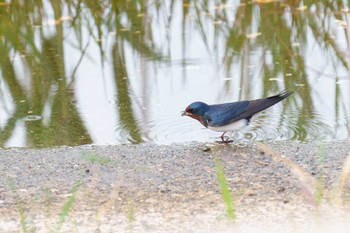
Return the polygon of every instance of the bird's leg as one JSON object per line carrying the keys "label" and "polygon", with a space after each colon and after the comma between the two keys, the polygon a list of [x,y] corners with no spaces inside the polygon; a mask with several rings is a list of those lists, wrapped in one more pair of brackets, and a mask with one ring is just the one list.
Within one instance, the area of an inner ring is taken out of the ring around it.
{"label": "bird's leg", "polygon": [[222,141],[219,141],[219,143],[232,143],[233,141],[234,140],[229,140],[229,138],[227,135],[226,137],[224,136],[227,132],[226,130],[220,137]]}
{"label": "bird's leg", "polygon": [[224,139],[224,135],[226,134],[226,130],[221,136],[220,139],[221,137],[222,142],[226,141]]}

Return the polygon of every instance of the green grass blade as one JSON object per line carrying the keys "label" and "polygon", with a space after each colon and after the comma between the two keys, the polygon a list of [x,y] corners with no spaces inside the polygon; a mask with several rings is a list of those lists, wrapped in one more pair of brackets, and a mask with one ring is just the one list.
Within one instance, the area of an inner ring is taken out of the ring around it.
{"label": "green grass blade", "polygon": [[215,161],[215,165],[217,176],[218,181],[220,186],[221,195],[223,200],[226,207],[226,213],[228,218],[232,220],[235,220],[235,211],[234,202],[232,198],[227,180],[225,176],[224,170],[221,164],[220,163],[219,159],[216,158]]}

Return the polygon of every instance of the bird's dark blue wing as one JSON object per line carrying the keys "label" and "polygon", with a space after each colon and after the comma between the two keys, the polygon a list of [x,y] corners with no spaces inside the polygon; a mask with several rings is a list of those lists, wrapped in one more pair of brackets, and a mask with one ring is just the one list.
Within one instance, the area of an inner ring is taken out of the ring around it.
{"label": "bird's dark blue wing", "polygon": [[204,118],[209,126],[223,126],[236,121],[243,119],[249,119],[255,114],[281,101],[291,95],[293,92],[284,91],[276,95],[264,99],[260,99],[249,101],[242,101],[230,103],[221,104],[213,105],[209,105],[209,109],[206,113]]}
{"label": "bird's dark blue wing", "polygon": [[209,126],[222,126],[234,121],[238,117],[244,113],[249,105],[249,101],[238,101],[240,102],[226,103],[224,104],[210,105],[205,117],[207,121]]}

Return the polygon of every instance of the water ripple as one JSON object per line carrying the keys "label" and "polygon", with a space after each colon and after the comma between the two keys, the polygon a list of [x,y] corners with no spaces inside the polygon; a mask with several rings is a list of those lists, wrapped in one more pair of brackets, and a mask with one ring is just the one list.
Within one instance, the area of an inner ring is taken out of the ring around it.
{"label": "water ripple", "polygon": [[[334,120],[315,112],[310,112],[310,115],[300,115],[299,109],[282,114],[278,114],[271,112],[261,114],[256,117],[247,128],[237,132],[228,133],[227,135],[235,141],[240,142],[262,141],[271,142],[285,140],[298,140],[304,142],[314,140],[326,140],[334,138],[338,135],[329,123]],[[209,130],[202,126],[199,122],[187,117],[182,117],[178,114],[157,115],[157,117],[146,120],[141,116],[135,119],[139,128],[138,132],[132,133],[138,133],[144,142],[152,142],[160,144],[166,144],[188,142],[194,141],[203,142],[212,142],[218,140],[221,133]],[[118,140],[124,140],[122,143],[133,141],[130,135],[123,126],[119,125],[114,129],[118,135]]]}

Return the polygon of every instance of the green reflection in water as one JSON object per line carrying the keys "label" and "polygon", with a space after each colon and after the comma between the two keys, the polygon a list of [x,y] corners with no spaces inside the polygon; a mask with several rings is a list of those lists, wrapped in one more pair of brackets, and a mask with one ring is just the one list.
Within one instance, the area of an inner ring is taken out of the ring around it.
{"label": "green reflection in water", "polygon": [[[26,124],[28,133],[27,138],[32,146],[40,147],[44,147],[60,145],[78,145],[92,143],[91,139],[74,104],[74,97],[72,91],[67,83],[63,58],[63,42],[62,34],[58,33],[58,35],[44,40],[42,44],[43,46],[42,58],[41,62],[42,66],[41,74],[33,78],[32,90],[30,102],[30,112],[35,115],[43,115],[45,104],[49,99],[50,103],[51,113],[47,126],[42,120],[34,121],[28,121]],[[50,89],[54,87],[57,89],[54,93],[50,93]],[[53,97],[49,97],[53,94]]]}
{"label": "green reflection in water", "polygon": [[[271,90],[276,90],[281,83],[269,81],[270,78],[283,77],[283,85],[290,90],[296,90],[302,101],[298,107],[299,111],[297,122],[298,132],[294,138],[303,141],[308,137],[307,124],[315,119],[314,106],[311,95],[311,88],[307,75],[307,69],[302,51],[305,51],[308,45],[307,36],[310,28],[317,43],[332,59],[335,67],[340,65],[348,70],[348,64],[344,55],[341,51],[335,37],[331,35],[331,24],[333,15],[340,22],[347,22],[348,3],[344,1],[308,1],[304,2],[296,1],[258,1],[254,3],[250,1],[241,1],[231,16],[225,5],[227,1],[223,1],[216,4],[215,11],[209,11],[213,8],[212,1],[207,1],[200,6],[193,1],[192,5],[200,18],[204,21],[220,22],[215,26],[218,31],[228,35],[224,50],[226,51],[224,59],[226,66],[227,77],[230,77],[233,68],[232,64],[240,64],[241,93],[249,93],[256,83],[250,81],[248,66],[252,64],[251,54],[255,54],[262,61],[261,70],[264,93],[271,93]],[[339,98],[338,85],[336,85],[335,105],[337,110],[341,105]],[[209,12],[205,18],[201,17],[204,11]],[[203,30],[202,23],[198,23],[199,30]],[[287,105],[284,105],[283,114],[287,111]],[[297,88],[300,83],[303,88]],[[336,111],[337,117],[340,111]]]}
{"label": "green reflection in water", "polygon": [[113,51],[115,75],[117,93],[118,93],[117,97],[119,109],[120,120],[124,129],[129,130],[131,139],[129,140],[133,143],[138,143],[142,142],[138,127],[135,122],[135,120],[131,106],[131,101],[130,97],[128,93],[129,88],[128,87],[128,75],[124,66],[125,62],[124,55],[118,49],[118,44],[115,44]]}
{"label": "green reflection in water", "polygon": [[[44,112],[45,105],[49,105],[50,111],[47,122],[42,119],[31,121],[24,121],[25,126],[27,146],[32,147],[47,147],[61,145],[78,145],[92,143],[91,139],[74,104],[74,97],[72,92],[69,87],[64,65],[64,41],[62,24],[57,23],[54,28],[52,35],[46,37],[42,27],[38,28],[34,27],[35,23],[43,22],[43,5],[39,0],[34,4],[30,1],[20,2],[14,1],[9,4],[5,4],[1,5],[0,9],[7,9],[2,12],[2,24],[0,34],[4,36],[0,43],[2,80],[7,87],[12,98],[15,111],[7,121],[6,125],[1,130],[0,144],[4,146],[14,132],[17,122],[22,121],[28,115],[42,116]],[[15,64],[13,58],[16,53],[22,54],[21,58],[28,78],[25,82],[30,84],[24,88],[20,81],[21,79],[15,69]],[[53,0],[51,5],[57,18],[62,15],[61,4]],[[34,34],[38,33],[41,43],[37,46],[34,42]]]}

